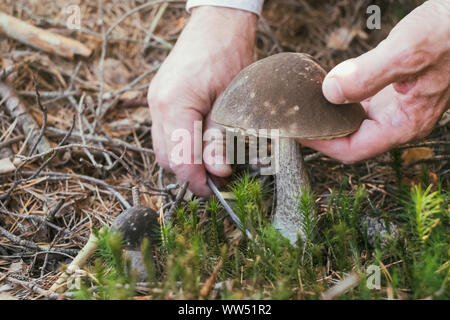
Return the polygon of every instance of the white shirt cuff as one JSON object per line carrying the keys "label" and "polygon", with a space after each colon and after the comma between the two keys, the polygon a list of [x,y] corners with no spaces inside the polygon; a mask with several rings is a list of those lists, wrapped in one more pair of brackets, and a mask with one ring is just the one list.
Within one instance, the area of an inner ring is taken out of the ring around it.
{"label": "white shirt cuff", "polygon": [[260,16],[262,11],[264,0],[188,0],[186,4],[186,10],[190,13],[191,8],[199,6],[205,6],[203,5],[214,6],[218,6],[239,9],[252,12]]}

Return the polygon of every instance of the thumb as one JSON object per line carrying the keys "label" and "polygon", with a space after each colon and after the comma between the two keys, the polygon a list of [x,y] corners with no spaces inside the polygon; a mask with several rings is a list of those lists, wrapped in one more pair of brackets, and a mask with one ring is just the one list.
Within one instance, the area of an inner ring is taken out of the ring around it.
{"label": "thumb", "polygon": [[377,47],[358,57],[342,62],[330,71],[324,80],[322,86],[323,93],[327,100],[333,103],[338,104],[354,102],[359,102],[372,96],[390,84],[401,80],[407,77],[407,75],[417,70],[415,63],[418,59],[413,56],[409,48],[401,48],[395,40],[396,37],[390,36],[379,44]]}

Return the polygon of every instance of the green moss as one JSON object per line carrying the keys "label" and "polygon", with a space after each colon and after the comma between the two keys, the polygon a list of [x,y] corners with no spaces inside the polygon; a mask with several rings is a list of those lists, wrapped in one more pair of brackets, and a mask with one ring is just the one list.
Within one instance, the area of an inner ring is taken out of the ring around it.
{"label": "green moss", "polygon": [[[449,269],[449,193],[442,191],[439,186],[417,186],[408,191],[401,190],[398,202],[401,206],[401,214],[389,216],[373,206],[367,193],[363,187],[353,188],[344,179],[338,189],[331,192],[327,206],[320,211],[315,203],[316,197],[310,190],[302,190],[302,195],[298,199],[298,209],[305,214],[304,239],[295,248],[272,227],[266,201],[268,195],[267,188],[247,175],[237,177],[230,187],[235,200],[230,202],[234,210],[254,236],[253,242],[240,232],[229,219],[216,198],[211,198],[206,205],[195,199],[177,209],[174,220],[161,227],[162,243],[159,248],[149,248],[147,243],[143,243],[142,250],[148,273],[148,293],[154,300],[170,297],[198,299],[206,281],[221,259],[223,265],[216,276],[215,283],[221,283],[221,289],[211,298],[224,299],[318,299],[334,282],[353,272],[359,273],[360,279],[354,288],[336,298],[342,299],[385,299],[392,294],[394,298],[422,298],[431,297],[448,298]],[[96,280],[84,279],[85,285],[75,293],[78,299],[129,299],[135,295],[135,276],[126,269],[127,264],[120,253],[121,241],[119,236],[106,232],[100,232],[98,256],[94,266],[87,270],[94,274]],[[399,240],[391,239],[382,247],[378,240],[372,248],[368,243],[365,230],[361,226],[361,217],[364,213],[392,220],[399,226]],[[381,268],[381,290],[367,288],[365,270],[373,263]]]}

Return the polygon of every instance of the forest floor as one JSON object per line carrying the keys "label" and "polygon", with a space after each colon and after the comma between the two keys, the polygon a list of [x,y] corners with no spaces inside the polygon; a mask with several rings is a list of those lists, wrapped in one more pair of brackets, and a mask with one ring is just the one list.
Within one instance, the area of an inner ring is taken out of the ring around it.
{"label": "forest floor", "polygon": [[[406,299],[449,298],[449,234],[450,114],[446,114],[427,138],[407,144],[369,160],[348,166],[305,147],[312,189],[298,202],[303,211],[312,213],[305,241],[293,248],[269,225],[274,185],[270,179],[252,178],[242,172],[230,178],[228,198],[254,235],[254,241],[248,240],[230,220],[216,199],[195,199],[188,191],[180,202],[175,197],[184,191],[173,175],[160,169],[155,161],[151,138],[152,120],[148,111],[146,92],[150,81],[173,46],[189,18],[182,1],[148,5],[142,0],[76,1],[0,0],[0,11],[48,31],[78,40],[93,52],[87,57],[66,58],[39,50],[0,34],[0,70],[15,69],[6,77],[0,76],[0,88],[12,89],[24,104],[26,116],[38,126],[32,134],[23,125],[23,119],[5,106],[11,102],[11,95],[0,96],[0,299],[176,299],[183,298],[236,299],[240,298],[289,299]],[[376,46],[399,20],[421,1],[267,0],[257,34],[256,51],[259,59],[282,51],[306,52],[312,55],[328,70],[343,60],[357,56]],[[124,271],[120,241],[115,234],[103,231],[97,232],[99,250],[83,269],[81,288],[58,295],[48,291],[94,231],[106,229],[132,200],[132,188],[139,189],[140,203],[163,215],[173,207],[176,216],[159,229],[163,242],[147,250],[148,279],[140,283],[133,272]],[[381,30],[368,30],[366,9],[369,4],[379,4],[382,13]],[[68,30],[66,8],[73,3],[81,7],[81,30]],[[389,235],[370,238],[365,231],[364,221],[386,227]],[[369,270],[380,270],[380,284],[371,287]],[[36,101],[35,82],[40,95],[41,107]]]}

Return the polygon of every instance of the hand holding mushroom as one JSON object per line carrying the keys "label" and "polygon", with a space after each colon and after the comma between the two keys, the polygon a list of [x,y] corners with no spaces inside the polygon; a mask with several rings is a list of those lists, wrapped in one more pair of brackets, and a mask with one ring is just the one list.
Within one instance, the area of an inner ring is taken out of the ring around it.
{"label": "hand holding mushroom", "polygon": [[344,162],[349,163],[372,157],[403,143],[428,135],[442,115],[450,106],[450,0],[432,0],[426,2],[406,16],[376,48],[354,59],[348,60],[335,67],[327,76],[323,84],[323,94],[332,103],[361,102],[368,115],[357,132],[347,137],[326,141],[298,140],[303,144]]}
{"label": "hand holding mushroom", "polygon": [[[361,102],[368,116],[357,131],[349,136],[328,140],[297,139],[304,145],[347,163],[369,158],[386,151],[393,147],[428,134],[450,104],[450,4],[448,0],[430,0],[412,12],[395,27],[387,38],[374,49],[354,59],[343,62],[330,72],[323,83],[323,93],[331,103]],[[247,12],[217,7],[200,7],[194,8],[192,16],[173,50],[152,82],[148,97],[153,120],[152,135],[157,160],[162,167],[172,169],[180,179],[190,181],[190,190],[199,195],[209,195],[205,169],[214,175],[225,176],[231,173],[229,167],[192,164],[170,166],[168,155],[172,147],[171,132],[177,128],[184,128],[192,133],[194,120],[207,120],[205,128],[211,125],[208,115],[215,100],[238,72],[252,61],[256,16]]]}
{"label": "hand holding mushroom", "polygon": [[330,103],[323,97],[321,86],[326,73],[310,55],[299,53],[281,53],[261,60],[247,67],[237,75],[217,101],[212,112],[212,120],[228,128],[234,128],[259,132],[267,132],[271,130],[278,130],[279,139],[273,139],[272,144],[279,144],[274,149],[272,158],[279,163],[276,174],[276,209],[274,219],[274,225],[292,244],[296,243],[299,234],[303,237],[303,213],[298,210],[298,198],[305,188],[309,187],[308,176],[303,162],[300,145],[294,140],[295,138],[312,139],[330,139],[347,135],[358,128],[366,115],[360,104],[350,104],[339,106]]}
{"label": "hand holding mushroom", "polygon": [[187,139],[181,142],[190,144],[185,148],[191,150],[191,154],[187,155],[192,160],[190,164],[186,163],[177,164],[171,161],[171,155],[175,145],[179,143],[173,136],[174,131],[184,132],[194,136],[194,121],[203,121],[205,130],[212,127],[212,123],[205,118],[209,113],[215,100],[239,71],[253,61],[253,53],[257,16],[252,13],[227,8],[211,7],[205,7],[193,8],[191,18],[178,40],[176,45],[153,79],[148,92],[148,101],[153,121],[152,132],[153,145],[159,165],[164,168],[173,171],[181,181],[189,181],[189,189],[198,195],[206,196],[211,193],[206,183],[206,173],[205,168],[212,174],[218,176],[226,176],[232,173],[229,166],[223,165],[194,164],[194,157],[202,158],[202,154],[194,154],[194,148]]}

